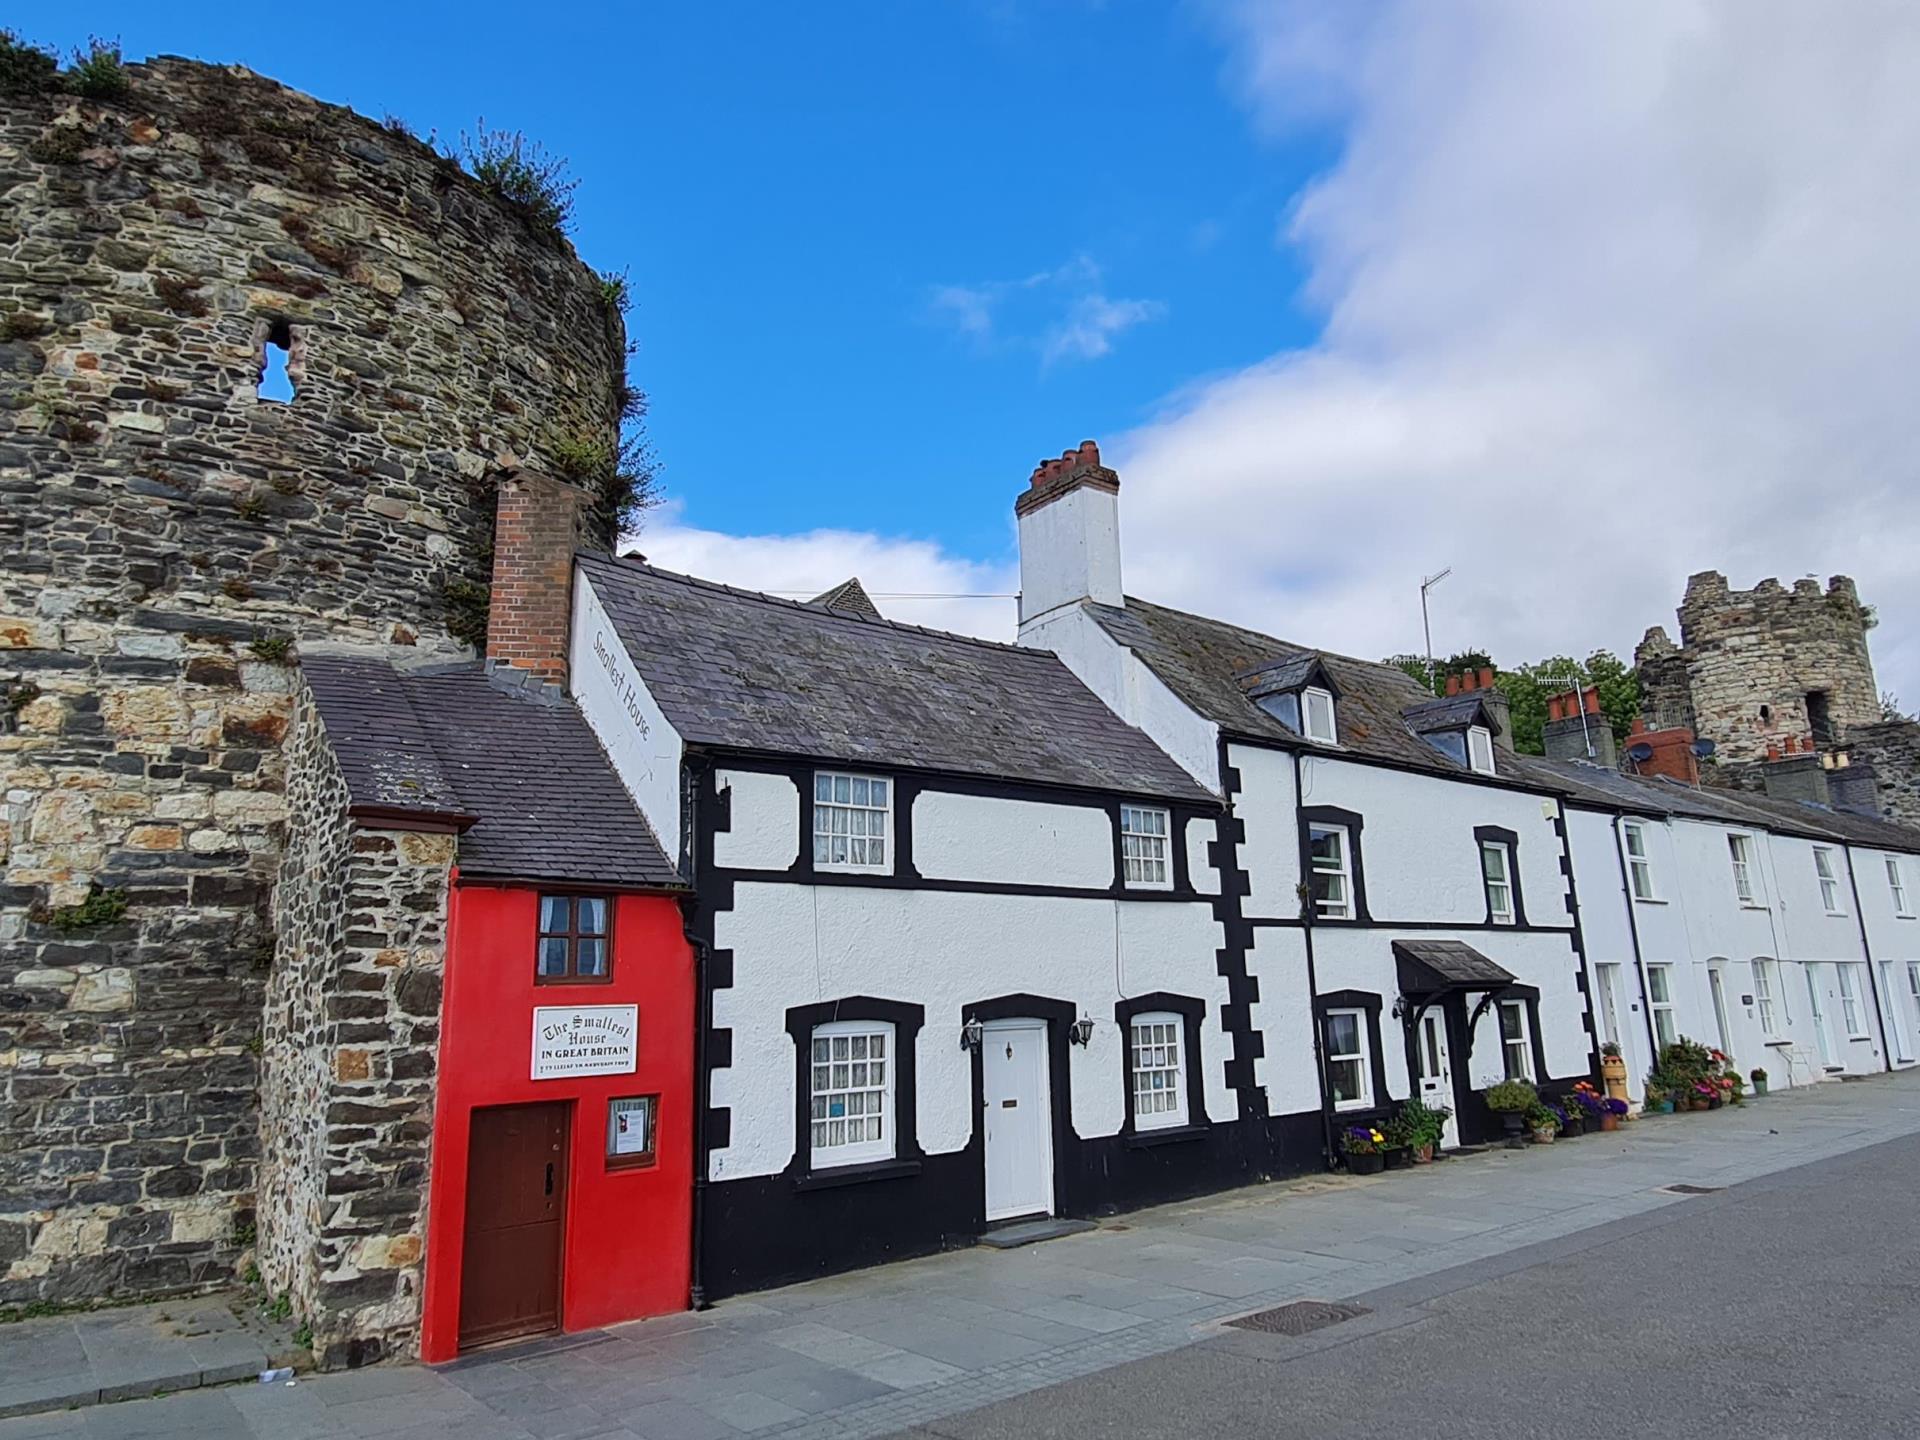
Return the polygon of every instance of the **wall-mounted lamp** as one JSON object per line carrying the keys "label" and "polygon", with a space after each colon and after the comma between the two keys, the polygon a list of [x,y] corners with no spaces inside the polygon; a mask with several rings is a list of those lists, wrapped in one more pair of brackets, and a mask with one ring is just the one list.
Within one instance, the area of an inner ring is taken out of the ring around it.
{"label": "wall-mounted lamp", "polygon": [[1083,1047],[1089,1046],[1094,1026],[1093,1019],[1083,1015],[1072,1023],[1069,1029],[1070,1043]]}
{"label": "wall-mounted lamp", "polygon": [[977,1052],[982,1046],[984,1027],[978,1018],[969,1018],[964,1022],[960,1034],[961,1048]]}
{"label": "wall-mounted lamp", "polygon": [[1408,997],[1402,994],[1396,996],[1390,1012],[1392,1017],[1396,1019],[1405,1019],[1409,1011]]}

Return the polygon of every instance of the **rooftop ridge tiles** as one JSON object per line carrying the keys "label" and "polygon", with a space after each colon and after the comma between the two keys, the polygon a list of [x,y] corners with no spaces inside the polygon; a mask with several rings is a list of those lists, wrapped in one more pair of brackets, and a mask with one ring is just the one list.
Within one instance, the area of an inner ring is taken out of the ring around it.
{"label": "rooftop ridge tiles", "polygon": [[[1042,660],[1057,660],[1053,652],[1010,642],[1003,642],[892,620],[883,615],[877,619],[749,589],[657,566],[630,555],[615,557],[614,563],[643,570],[659,579],[725,594],[732,597],[788,609],[817,620],[833,620],[867,627],[880,626],[896,631],[1011,653]],[[578,558],[604,564],[608,557],[590,552],[578,552]]]}

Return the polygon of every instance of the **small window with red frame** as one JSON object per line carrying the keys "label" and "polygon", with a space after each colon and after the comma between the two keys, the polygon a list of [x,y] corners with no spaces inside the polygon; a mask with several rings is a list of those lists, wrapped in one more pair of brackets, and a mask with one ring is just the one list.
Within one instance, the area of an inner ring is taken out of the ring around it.
{"label": "small window with red frame", "polygon": [[610,922],[612,904],[606,896],[548,894],[540,897],[539,928],[536,950],[536,982],[541,983],[604,983],[611,979]]}

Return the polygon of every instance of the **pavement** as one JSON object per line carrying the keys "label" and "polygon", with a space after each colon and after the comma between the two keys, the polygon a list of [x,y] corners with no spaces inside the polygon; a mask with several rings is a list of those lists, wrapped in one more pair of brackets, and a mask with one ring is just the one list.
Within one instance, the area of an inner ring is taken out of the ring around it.
{"label": "pavement", "polygon": [[1905,1137],[1482,1262],[1352,1298],[1369,1313],[1299,1337],[1232,1329],[1189,1347],[913,1429],[922,1440],[1049,1440],[1066,1437],[1248,1434],[1362,1440],[1394,1435],[1589,1440],[1594,1436],[1719,1435],[1807,1440],[1920,1435],[1920,1394],[1913,1365],[1920,1350],[1920,1252],[1913,1243],[1920,1137]]}
{"label": "pavement", "polygon": [[290,1363],[298,1353],[291,1323],[264,1315],[256,1297],[237,1293],[27,1320],[0,1327],[0,1417],[116,1402],[256,1378],[263,1369]]}
{"label": "pavement", "polygon": [[[1222,1320],[1296,1300],[1378,1296],[1423,1283],[1455,1297],[1492,1277],[1554,1276],[1566,1262],[1527,1258],[1584,1252],[1629,1223],[1664,1229],[1730,1201],[1725,1195],[1683,1196],[1667,1186],[1735,1187],[1811,1166],[1800,1192],[1824,1193],[1841,1157],[1920,1135],[1920,1071],[1787,1093],[1717,1112],[1650,1118],[1610,1133],[1516,1152],[1502,1150],[1362,1179],[1334,1176],[1258,1187],[1119,1217],[1085,1233],[1005,1251],[977,1248],[737,1298],[714,1308],[480,1355],[441,1367],[391,1366],[270,1386],[240,1386],[0,1421],[0,1439],[194,1434],[202,1440],[368,1436],[478,1440],[879,1436],[893,1434],[1099,1433],[1081,1396],[1163,1365],[1211,1363],[1232,1346],[1277,1339],[1222,1332]],[[1685,1245],[1607,1303],[1566,1293],[1498,1352],[1469,1325],[1451,1338],[1467,1358],[1502,1366],[1500,1384],[1537,1399],[1578,1383],[1589,1320],[1631,1327],[1669,1305],[1711,1304],[1717,1286],[1765,1287],[1737,1251],[1717,1258],[1714,1272],[1688,1274]],[[1789,1210],[1755,1252],[1784,1266],[1847,1241]],[[1877,1282],[1894,1272],[1886,1257],[1912,1244],[1914,1166],[1882,1207],[1901,1217],[1905,1235],[1863,1242],[1851,1265]],[[1371,1313],[1288,1345],[1346,1347],[1413,1308],[1413,1298],[1390,1299]],[[1132,1436],[1196,1429],[1181,1412],[1154,1423],[1149,1393],[1113,1420]],[[1593,1356],[1589,1367],[1631,1390],[1664,1364],[1659,1346],[1627,1365]],[[1738,1355],[1744,1316],[1717,1306],[1696,1325]],[[1250,1428],[1271,1429],[1298,1404],[1289,1379],[1268,1402],[1285,1412]],[[1040,1407],[1002,1431],[991,1428],[1009,1401]],[[1394,1327],[1447,1333],[1444,1308]],[[1365,1383],[1342,1392],[1361,1415],[1374,1389]],[[1793,1375],[1761,1371],[1752,1382],[1793,1388]],[[1687,1336],[1649,1321],[1649,1334],[1687,1345]],[[1604,1402],[1583,1419],[1588,1434],[1609,1411]],[[1847,1175],[1872,1177],[1876,1162],[1865,1156]],[[1828,1284],[1858,1283],[1828,1262]],[[1409,1363],[1409,1382],[1440,1383]]]}

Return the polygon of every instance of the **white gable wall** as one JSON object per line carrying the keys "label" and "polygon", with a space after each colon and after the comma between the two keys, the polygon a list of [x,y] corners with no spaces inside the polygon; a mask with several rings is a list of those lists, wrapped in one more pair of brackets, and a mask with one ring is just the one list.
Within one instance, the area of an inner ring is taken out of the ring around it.
{"label": "white gable wall", "polygon": [[641,679],[584,572],[576,568],[570,631],[569,682],[574,701],[609,757],[613,767],[669,856],[682,863],[681,762],[684,745]]}
{"label": "white gable wall", "polygon": [[1887,876],[1886,861],[1890,856],[1902,866],[1909,912],[1920,912],[1920,855],[1862,847],[1848,848],[1872,954],[1888,1031],[1887,1043],[1897,1069],[1920,1062],[1920,999],[1916,999],[1910,965],[1920,965],[1920,917],[1898,914]]}

